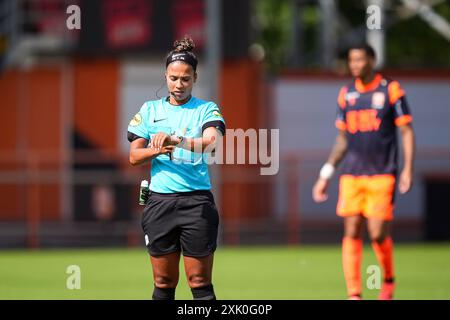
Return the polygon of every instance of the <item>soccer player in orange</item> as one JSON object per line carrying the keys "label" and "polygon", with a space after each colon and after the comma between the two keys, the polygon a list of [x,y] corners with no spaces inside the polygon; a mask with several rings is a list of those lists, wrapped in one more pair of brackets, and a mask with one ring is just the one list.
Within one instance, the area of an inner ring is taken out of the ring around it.
{"label": "soccer player in orange", "polygon": [[384,280],[378,299],[387,300],[393,299],[394,289],[393,243],[390,233],[390,225],[393,218],[394,198],[397,179],[397,141],[396,128],[399,128],[403,145],[404,163],[398,179],[398,188],[401,194],[408,192],[412,186],[415,143],[413,129],[411,125],[412,119],[403,89],[397,81],[386,78],[374,70],[376,59],[374,49],[366,44],[350,48],[347,56],[349,69],[354,80],[339,91],[337,118],[335,124],[339,131],[333,148],[327,161],[321,170],[313,189],[313,199],[317,202],[322,202],[328,199],[327,188],[336,167],[340,164],[341,174],[339,185],[339,198],[336,213],[344,219],[344,235],[342,245],[343,268],[349,299],[361,299],[361,264],[363,247],[362,234],[363,221],[367,219],[367,227],[374,251],[384,273]]}

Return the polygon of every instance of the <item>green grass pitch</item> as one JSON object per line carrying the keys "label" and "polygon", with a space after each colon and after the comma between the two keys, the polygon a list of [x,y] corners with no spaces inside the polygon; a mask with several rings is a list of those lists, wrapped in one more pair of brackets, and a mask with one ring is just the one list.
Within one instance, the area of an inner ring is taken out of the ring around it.
{"label": "green grass pitch", "polygon": [[[151,269],[146,251],[142,249],[104,249],[26,250],[0,251],[0,299],[150,299],[152,290]],[[217,297],[224,299],[346,299],[341,264],[341,255],[340,246],[303,246],[291,247],[223,247],[217,250],[215,258],[213,280]],[[450,299],[450,244],[446,244],[404,244],[395,246],[396,277],[398,285],[396,299]],[[70,290],[66,288],[67,277],[66,270],[68,265],[78,265],[81,269],[81,289]],[[177,299],[191,299],[191,294],[187,285],[183,266],[180,262],[180,280],[176,295]],[[369,245],[364,249],[363,272],[363,285],[369,276],[365,271],[369,265],[376,264],[376,259]],[[365,288],[362,295],[367,299],[375,299],[378,293],[376,289]]]}

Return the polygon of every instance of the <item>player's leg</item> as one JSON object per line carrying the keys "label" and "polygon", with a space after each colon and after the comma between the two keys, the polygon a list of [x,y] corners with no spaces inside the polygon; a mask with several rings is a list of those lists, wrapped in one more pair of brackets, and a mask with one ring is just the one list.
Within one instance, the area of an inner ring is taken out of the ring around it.
{"label": "player's leg", "polygon": [[342,257],[343,269],[347,287],[347,293],[350,298],[354,298],[361,297],[361,265],[363,248],[362,231],[364,218],[360,215],[350,216],[344,217],[344,237],[342,243]]}
{"label": "player's leg", "polygon": [[178,283],[179,277],[179,268],[180,252],[175,252],[173,253],[157,257],[151,256],[151,261],[153,272],[154,287],[153,296],[152,295],[153,300],[175,300],[175,290]]}
{"label": "player's leg", "polygon": [[198,257],[192,257],[184,256],[184,262],[185,270],[188,281],[189,286],[191,289],[194,299],[199,300],[214,300],[216,299],[212,283],[212,275],[213,261],[214,255],[210,254],[209,256],[197,258]]}
{"label": "player's leg", "polygon": [[368,183],[368,187],[369,193],[367,201],[366,213],[365,214],[368,220],[368,227],[369,235],[372,241],[372,246],[375,252],[378,261],[384,272],[384,283],[379,298],[382,299],[392,299],[394,288],[394,275],[393,252],[393,242],[390,233],[391,220],[393,219],[393,206],[395,186],[395,177],[391,175],[381,175],[379,176],[373,176]]}
{"label": "player's leg", "polygon": [[361,273],[360,269],[362,257],[363,245],[362,237],[363,217],[360,213],[362,213],[364,201],[364,193],[361,187],[361,177],[350,175],[342,175],[339,184],[339,198],[337,208],[337,214],[344,218],[344,235],[342,243],[342,257],[343,269],[347,287],[347,293],[350,298],[356,298],[361,297]]}
{"label": "player's leg", "polygon": [[390,221],[388,221],[376,218],[368,218],[367,220],[367,224],[369,236],[372,242],[377,244],[381,244],[388,238],[390,238]]}
{"label": "player's leg", "polygon": [[392,299],[395,287],[394,282],[394,274],[393,251],[393,242],[390,233],[390,222],[379,219],[372,218],[368,220],[368,228],[370,237],[372,241],[372,246],[376,255],[379,265],[382,267],[384,276],[383,286],[381,290],[379,298],[384,300],[388,300]]}

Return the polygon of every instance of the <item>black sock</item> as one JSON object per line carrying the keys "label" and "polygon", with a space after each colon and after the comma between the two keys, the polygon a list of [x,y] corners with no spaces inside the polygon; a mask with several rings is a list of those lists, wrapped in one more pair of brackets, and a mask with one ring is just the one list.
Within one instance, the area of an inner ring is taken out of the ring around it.
{"label": "black sock", "polygon": [[395,279],[393,278],[388,278],[384,279],[384,282],[387,283],[394,283],[395,281]]}
{"label": "black sock", "polygon": [[175,288],[160,288],[155,286],[154,289],[152,297],[153,300],[174,300],[175,298]]}
{"label": "black sock", "polygon": [[194,300],[216,300],[216,298],[212,284],[209,285],[197,288],[191,288]]}

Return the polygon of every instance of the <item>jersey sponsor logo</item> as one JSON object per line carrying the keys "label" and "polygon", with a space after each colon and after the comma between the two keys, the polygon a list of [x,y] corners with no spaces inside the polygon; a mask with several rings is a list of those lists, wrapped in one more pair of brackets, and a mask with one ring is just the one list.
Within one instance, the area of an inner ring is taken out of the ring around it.
{"label": "jersey sponsor logo", "polygon": [[385,94],[382,92],[375,92],[372,96],[372,108],[377,109],[381,109],[384,107],[385,101]]}
{"label": "jersey sponsor logo", "polygon": [[346,99],[351,107],[355,105],[357,100],[360,96],[360,93],[358,92],[350,92],[346,94]]}
{"label": "jersey sponsor logo", "polygon": [[374,109],[370,109],[366,110],[348,111],[346,118],[347,128],[348,132],[353,134],[359,131],[361,132],[365,132],[378,131],[381,123],[381,119],[377,118],[378,111]]}
{"label": "jersey sponsor logo", "polygon": [[155,123],[160,121],[167,120],[167,118],[163,118],[159,119],[154,119],[153,123],[154,122]]}
{"label": "jersey sponsor logo", "polygon": [[141,113],[137,113],[132,119],[129,124],[131,126],[137,126],[141,124],[142,122],[142,118],[140,114]]}

